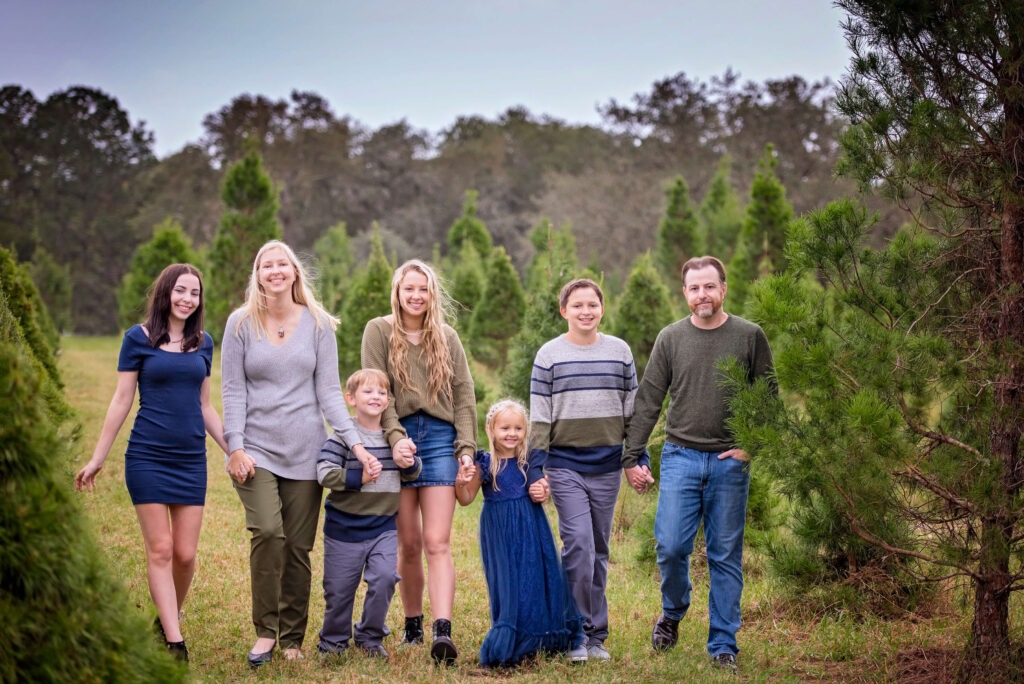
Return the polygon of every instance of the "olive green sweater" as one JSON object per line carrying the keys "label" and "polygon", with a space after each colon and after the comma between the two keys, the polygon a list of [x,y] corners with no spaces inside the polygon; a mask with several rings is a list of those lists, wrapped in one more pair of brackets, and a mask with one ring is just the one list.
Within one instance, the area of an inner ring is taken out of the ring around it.
{"label": "olive green sweater", "polygon": [[378,317],[369,321],[364,330],[361,348],[362,367],[379,369],[387,374],[391,383],[392,400],[382,417],[382,426],[388,443],[393,445],[407,434],[398,420],[419,411],[453,424],[457,433],[454,445],[456,458],[466,453],[472,458],[476,451],[476,434],[477,422],[474,386],[464,349],[455,330],[447,325],[443,326],[451,354],[453,376],[452,383],[453,401],[440,396],[436,402],[431,402],[428,387],[429,375],[425,349],[420,345],[410,344],[407,357],[410,377],[420,391],[398,386],[388,353],[392,329],[391,317]]}

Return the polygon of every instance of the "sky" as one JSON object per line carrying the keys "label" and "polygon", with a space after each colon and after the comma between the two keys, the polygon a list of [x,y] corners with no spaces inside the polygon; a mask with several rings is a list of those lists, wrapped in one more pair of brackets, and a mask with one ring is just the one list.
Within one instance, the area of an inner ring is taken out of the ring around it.
{"label": "sky", "polygon": [[412,127],[438,133],[462,116],[476,115],[493,120],[512,106],[523,106],[534,116],[546,115],[573,124],[600,124],[598,106],[648,92],[656,81],[682,73],[705,82],[731,68],[745,82],[800,76],[811,82],[842,77],[850,57],[839,25],[844,15],[827,0],[632,0],[175,0],[0,0],[0,84],[26,87],[39,100],[74,85],[92,86],[116,98],[135,124],[141,120],[155,135],[155,151],[161,158],[203,137],[202,119],[245,93],[287,100],[292,90],[313,91],[326,99],[334,112],[373,129],[405,119]]}

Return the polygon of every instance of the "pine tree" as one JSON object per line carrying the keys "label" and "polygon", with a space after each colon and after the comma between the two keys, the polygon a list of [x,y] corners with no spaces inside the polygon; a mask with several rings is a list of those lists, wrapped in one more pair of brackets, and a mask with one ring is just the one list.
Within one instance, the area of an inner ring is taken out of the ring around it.
{"label": "pine tree", "polygon": [[6,248],[0,247],[0,289],[5,297],[6,305],[18,326],[18,333],[24,341],[27,350],[45,371],[48,380],[58,391],[63,388],[56,360],[57,349],[54,345],[55,336],[43,303],[26,267],[16,263],[14,257]]}
{"label": "pine tree", "polygon": [[37,246],[28,267],[29,271],[58,334],[70,329],[71,323],[71,276],[69,267],[58,263],[51,253],[41,246]]}
{"label": "pine tree", "polygon": [[664,278],[669,282],[677,281],[683,263],[690,258],[704,253],[703,239],[699,232],[698,220],[692,206],[686,181],[678,176],[666,190],[667,206],[658,229],[656,241],[656,259]]}
{"label": "pine tree", "polygon": [[730,262],[736,241],[743,224],[743,213],[738,196],[731,183],[731,157],[723,156],[720,160],[715,174],[712,178],[698,210],[700,232],[703,237],[706,253],[717,257],[725,263]]}
{"label": "pine tree", "polygon": [[785,189],[775,174],[776,161],[773,146],[768,144],[759,164],[759,169],[751,185],[751,197],[728,271],[728,302],[733,311],[742,312],[751,284],[760,276],[785,271],[786,264],[783,252],[787,231],[793,217],[792,205],[787,201]]}
{"label": "pine tree", "polygon": [[145,314],[149,288],[166,266],[173,263],[189,263],[196,264],[196,255],[191,246],[191,241],[185,234],[180,224],[172,218],[168,218],[155,227],[153,237],[147,242],[140,245],[133,256],[129,268],[117,290],[120,324],[123,329],[140,322]]}
{"label": "pine tree", "polygon": [[612,334],[626,341],[633,352],[638,378],[642,377],[656,338],[661,329],[676,317],[669,292],[653,263],[651,256],[648,251],[637,258],[629,275],[623,292],[616,302],[616,313],[610,330]]}
{"label": "pine tree", "polygon": [[565,321],[561,316],[558,304],[558,294],[563,285],[575,276],[579,268],[576,242],[569,223],[556,231],[545,218],[532,232],[531,241],[537,251],[527,271],[526,309],[519,334],[513,339],[508,355],[508,361],[502,374],[502,392],[528,404],[530,393],[530,382],[534,359],[542,344],[566,331]]}
{"label": "pine tree", "polygon": [[500,368],[505,365],[511,341],[519,332],[525,310],[526,300],[517,272],[503,247],[496,247],[489,258],[486,282],[481,299],[474,309],[470,327],[474,357],[493,368]]}
{"label": "pine tree", "polygon": [[464,195],[463,212],[450,228],[446,239],[450,254],[456,254],[466,245],[473,245],[478,255],[490,255],[493,245],[493,241],[485,223],[477,217],[477,206],[478,192],[474,190],[467,190]]}
{"label": "pine tree", "polygon": [[339,357],[339,371],[343,379],[361,367],[361,346],[362,336],[366,323],[374,317],[390,314],[391,310],[390,296],[392,279],[395,266],[388,261],[384,251],[379,226],[374,222],[371,232],[371,248],[368,262],[355,272],[350,280],[346,299],[337,333]]}
{"label": "pine tree", "polygon": [[317,285],[321,302],[328,311],[337,314],[343,310],[345,295],[355,261],[355,257],[345,222],[339,222],[327,230],[316,242],[313,249],[318,258],[319,266],[317,276]]}
{"label": "pine tree", "polygon": [[445,274],[448,284],[448,291],[456,306],[457,320],[456,327],[460,332],[469,334],[473,312],[478,305],[485,289],[487,262],[477,251],[473,243],[466,243],[459,250],[457,256],[446,258]]}
{"label": "pine tree", "polygon": [[260,155],[255,151],[250,151],[244,158],[228,169],[220,196],[227,209],[222,216],[209,256],[207,310],[207,330],[219,340],[229,313],[242,303],[252,271],[252,263],[259,248],[267,241],[283,237],[277,217],[279,205],[276,190],[264,169]]}
{"label": "pine tree", "polygon": [[0,642],[6,645],[0,656],[0,678],[4,681],[58,682],[63,681],[184,681],[187,671],[165,653],[131,604],[124,588],[105,566],[101,550],[92,539],[79,503],[69,492],[65,456],[75,448],[69,410],[53,403],[55,383],[25,344],[18,319],[8,306],[6,292],[0,289],[0,400],[0,442],[3,446],[0,471],[5,493],[0,498]]}

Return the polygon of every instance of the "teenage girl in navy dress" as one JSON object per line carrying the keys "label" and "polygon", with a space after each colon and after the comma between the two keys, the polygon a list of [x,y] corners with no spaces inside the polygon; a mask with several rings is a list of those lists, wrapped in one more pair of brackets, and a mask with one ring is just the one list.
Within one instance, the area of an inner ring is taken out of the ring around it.
{"label": "teenage girl in navy dress", "polygon": [[134,403],[136,387],[139,391],[139,406],[125,455],[125,478],[145,542],[148,586],[158,613],[156,628],[162,632],[169,650],[184,661],[188,656],[179,623],[179,614],[193,577],[206,491],[206,432],[226,451],[221,418],[210,401],[210,374],[213,346],[212,338],[203,331],[203,287],[200,272],[190,264],[173,264],[165,268],[152,287],[145,324],[132,326],[124,335],[118,365],[118,382],[91,459],[75,476],[75,489],[91,491],[116,437]]}

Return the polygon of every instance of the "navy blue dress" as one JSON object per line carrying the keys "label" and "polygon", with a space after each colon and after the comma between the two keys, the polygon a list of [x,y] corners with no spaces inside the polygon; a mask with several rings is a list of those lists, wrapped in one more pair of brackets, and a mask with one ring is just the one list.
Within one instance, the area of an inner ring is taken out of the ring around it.
{"label": "navy blue dress", "polygon": [[152,347],[141,326],[137,325],[125,332],[118,363],[118,371],[134,371],[138,373],[139,407],[126,450],[125,477],[133,505],[149,503],[196,505],[204,506],[207,480],[205,424],[202,414],[200,395],[201,385],[211,372],[213,341],[205,332],[199,349],[183,353],[171,352]]}
{"label": "navy blue dress", "polygon": [[490,604],[491,627],[481,645],[479,660],[484,667],[512,666],[537,653],[561,653],[584,644],[583,620],[575,606],[543,507],[529,498],[525,479],[513,459],[506,459],[497,476],[499,488],[495,490],[491,481],[489,452],[477,451],[476,462],[482,476],[483,506],[480,519],[480,545]]}

